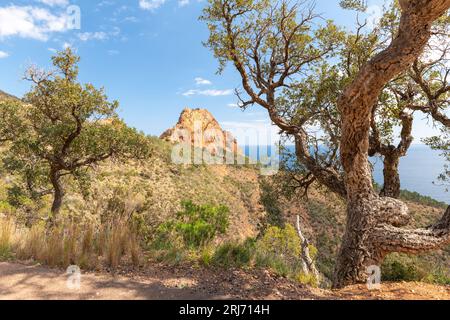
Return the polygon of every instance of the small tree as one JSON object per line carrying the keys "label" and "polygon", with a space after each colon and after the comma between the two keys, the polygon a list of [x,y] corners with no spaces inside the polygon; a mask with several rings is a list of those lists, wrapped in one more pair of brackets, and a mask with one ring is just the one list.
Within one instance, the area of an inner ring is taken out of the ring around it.
{"label": "small tree", "polygon": [[[29,68],[25,78],[33,83],[32,90],[24,97],[23,115],[24,131],[13,140],[9,155],[5,160],[8,168],[21,172],[25,176],[29,189],[51,185],[51,190],[53,194],[52,219],[57,215],[60,210],[64,196],[63,177],[68,176],[79,177],[94,165],[104,160],[114,157],[141,158],[147,156],[149,152],[149,145],[145,136],[134,129],[127,127],[124,122],[119,119],[116,110],[118,106],[118,101],[109,102],[103,89],[97,89],[91,84],[82,85],[77,82],[79,57],[69,48],[51,58],[57,70],[49,72],[43,71],[36,68]],[[45,189],[39,194],[46,194]]]}

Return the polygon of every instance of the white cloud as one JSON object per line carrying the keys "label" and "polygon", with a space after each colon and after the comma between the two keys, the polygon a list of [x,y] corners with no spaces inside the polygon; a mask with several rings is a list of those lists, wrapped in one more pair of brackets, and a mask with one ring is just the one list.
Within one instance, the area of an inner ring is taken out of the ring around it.
{"label": "white cloud", "polygon": [[110,35],[114,36],[118,36],[120,34],[121,30],[119,27],[113,27],[112,31],[109,33]]}
{"label": "white cloud", "polygon": [[239,107],[238,104],[234,103],[231,103],[227,104],[228,107],[233,108],[238,108]]}
{"label": "white cloud", "polygon": [[139,20],[137,17],[133,16],[128,16],[130,17],[125,17],[124,21],[129,22],[135,23],[140,21]]}
{"label": "white cloud", "polygon": [[108,34],[104,32],[83,32],[85,33],[80,33],[77,35],[78,37],[81,41],[98,40],[105,40],[108,38]]}
{"label": "white cloud", "polygon": [[84,42],[86,41],[97,40],[106,40],[110,38],[112,36],[117,36],[119,35],[121,30],[117,27],[113,27],[111,31],[109,32],[98,31],[96,32],[90,32],[78,33],[77,35],[80,40]]}
{"label": "white cloud", "polygon": [[16,6],[12,5],[7,7],[0,7],[0,39],[8,37],[17,36],[24,38],[29,38],[43,41],[47,41],[51,33],[68,31],[69,18],[66,13],[59,15],[53,14],[46,9],[29,6]]}
{"label": "white cloud", "polygon": [[97,5],[98,7],[109,6],[113,5],[115,3],[112,1],[105,0],[100,2]]}
{"label": "white cloud", "polygon": [[144,10],[154,11],[155,10],[162,6],[165,2],[167,0],[139,0],[139,7]]}
{"label": "white cloud", "polygon": [[179,0],[178,3],[179,7],[183,7],[188,5],[190,2],[190,0]]}
{"label": "white cloud", "polygon": [[9,54],[3,51],[0,51],[0,59],[6,58],[9,57]]}
{"label": "white cloud", "polygon": [[108,50],[108,55],[115,56],[113,55],[118,55],[120,52],[117,50]]}
{"label": "white cloud", "polygon": [[51,6],[65,6],[69,5],[69,0],[38,0],[38,2]]}
{"label": "white cloud", "polygon": [[197,85],[211,85],[212,83],[212,82],[206,79],[200,78],[202,77],[199,77],[195,78],[195,81]]}
{"label": "white cloud", "polygon": [[229,89],[225,90],[217,90],[213,89],[207,90],[198,90],[192,89],[187,91],[182,94],[184,96],[192,96],[196,95],[213,96],[224,96],[231,95],[233,94],[233,90]]}

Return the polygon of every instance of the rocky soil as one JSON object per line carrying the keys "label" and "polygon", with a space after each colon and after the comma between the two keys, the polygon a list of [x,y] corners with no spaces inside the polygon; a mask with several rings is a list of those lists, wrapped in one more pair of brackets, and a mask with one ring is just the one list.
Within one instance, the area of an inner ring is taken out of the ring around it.
{"label": "rocky soil", "polygon": [[190,267],[169,267],[161,265],[154,265],[147,268],[143,271],[133,272],[126,270],[119,271],[114,274],[108,273],[82,273],[79,289],[69,289],[67,285],[68,275],[62,270],[51,269],[37,265],[12,263],[0,263],[0,300],[21,299],[67,299],[100,300],[119,299],[126,300],[147,299],[154,300],[185,299],[189,300],[206,299],[261,299],[278,300],[282,299],[301,300],[312,300],[331,299],[336,300],[349,299],[353,300],[370,299],[387,299],[450,300],[450,286],[438,286],[421,283],[386,283],[382,285],[380,290],[369,291],[365,285],[352,286],[338,291],[310,288],[274,275],[264,270],[253,271],[197,269]]}

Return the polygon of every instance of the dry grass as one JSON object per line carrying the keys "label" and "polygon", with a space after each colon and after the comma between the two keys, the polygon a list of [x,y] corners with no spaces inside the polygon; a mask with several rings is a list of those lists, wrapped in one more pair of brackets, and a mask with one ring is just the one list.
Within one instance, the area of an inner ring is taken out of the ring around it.
{"label": "dry grass", "polygon": [[31,228],[19,227],[9,220],[0,219],[0,258],[4,259],[14,256],[21,260],[33,260],[50,266],[65,267],[74,264],[86,269],[96,269],[103,265],[113,269],[122,264],[139,266],[142,260],[142,252],[138,235],[134,232],[132,227],[125,221],[119,221],[102,226],[97,226],[92,223],[81,225],[71,223],[48,230],[42,225],[36,225]]}
{"label": "dry grass", "polygon": [[4,219],[0,219],[0,258],[7,258],[9,257],[11,253],[12,243],[14,231],[14,225],[12,221]]}

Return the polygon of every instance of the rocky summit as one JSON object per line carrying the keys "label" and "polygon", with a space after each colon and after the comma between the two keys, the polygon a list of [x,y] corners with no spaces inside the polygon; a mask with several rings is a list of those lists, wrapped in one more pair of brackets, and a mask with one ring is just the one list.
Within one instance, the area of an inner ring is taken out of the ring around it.
{"label": "rocky summit", "polygon": [[177,123],[173,128],[169,129],[162,134],[160,138],[173,143],[191,143],[194,147],[207,149],[212,155],[216,155],[222,150],[236,154],[242,154],[242,152],[238,146],[237,141],[230,132],[223,130],[218,122],[208,110],[204,109],[195,109],[186,108],[182,112]]}

